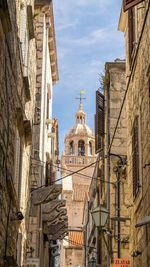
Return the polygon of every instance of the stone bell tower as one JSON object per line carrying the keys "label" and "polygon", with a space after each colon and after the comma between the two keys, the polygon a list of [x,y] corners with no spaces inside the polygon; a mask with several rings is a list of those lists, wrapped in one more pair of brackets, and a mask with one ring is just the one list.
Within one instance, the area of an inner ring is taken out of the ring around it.
{"label": "stone bell tower", "polygon": [[[62,196],[66,201],[66,206],[68,214],[68,219],[69,233],[67,238],[68,240],[63,245],[62,253],[61,258],[61,267],[72,266],[78,266],[83,267],[83,237],[82,224],[84,204],[85,196],[88,191],[93,173],[95,164],[91,165],[96,161],[95,152],[95,139],[91,129],[86,125],[86,115],[83,110],[82,99],[80,96],[80,102],[79,109],[76,114],[75,121],[75,125],[69,131],[65,138],[64,142],[65,146],[63,154],[61,159],[61,163],[62,177],[69,175],[68,177],[62,180]],[[78,173],[75,172],[78,171]]]}

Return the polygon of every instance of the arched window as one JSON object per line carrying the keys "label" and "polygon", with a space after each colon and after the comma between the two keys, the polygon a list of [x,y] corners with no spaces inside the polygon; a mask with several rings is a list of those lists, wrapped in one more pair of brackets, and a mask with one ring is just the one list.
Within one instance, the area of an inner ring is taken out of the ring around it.
{"label": "arched window", "polygon": [[89,142],[89,155],[92,155],[92,144],[93,143]]}
{"label": "arched window", "polygon": [[70,143],[70,155],[73,155],[74,153],[74,142],[72,140]]}
{"label": "arched window", "polygon": [[79,140],[78,145],[78,156],[84,156],[85,154],[85,144],[83,140]]}

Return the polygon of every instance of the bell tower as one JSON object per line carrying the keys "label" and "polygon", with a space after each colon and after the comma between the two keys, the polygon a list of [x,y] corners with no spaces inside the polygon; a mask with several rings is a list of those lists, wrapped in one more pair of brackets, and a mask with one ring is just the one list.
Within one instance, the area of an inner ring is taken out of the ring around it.
{"label": "bell tower", "polygon": [[[95,154],[95,139],[92,130],[87,126],[86,121],[86,114],[83,110],[82,98],[80,93],[80,101],[79,108],[75,116],[75,124],[69,131],[65,138],[64,143],[64,151],[61,160],[62,177],[68,175],[68,177],[62,180],[62,196],[66,201],[66,205],[68,216],[68,224],[69,228],[68,243],[63,244],[61,259],[61,267],[67,267],[67,261],[71,262],[70,263],[70,267],[80,265],[78,266],[83,267],[83,238],[82,223],[84,204],[85,196],[87,195],[91,181],[94,169],[96,159]],[[69,248],[72,248],[70,251],[69,258],[65,257],[65,256]],[[77,246],[75,246],[75,243],[81,243],[77,245],[79,250],[77,254]],[[74,247],[75,251],[72,247]]]}

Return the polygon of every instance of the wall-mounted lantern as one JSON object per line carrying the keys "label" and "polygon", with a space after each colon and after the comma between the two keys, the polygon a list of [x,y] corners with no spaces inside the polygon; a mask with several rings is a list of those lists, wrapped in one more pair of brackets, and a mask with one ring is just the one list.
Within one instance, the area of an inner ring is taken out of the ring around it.
{"label": "wall-mounted lantern", "polygon": [[107,209],[103,206],[99,206],[97,207],[91,211],[92,216],[95,226],[99,228],[104,228],[107,222],[108,217],[108,213]]}

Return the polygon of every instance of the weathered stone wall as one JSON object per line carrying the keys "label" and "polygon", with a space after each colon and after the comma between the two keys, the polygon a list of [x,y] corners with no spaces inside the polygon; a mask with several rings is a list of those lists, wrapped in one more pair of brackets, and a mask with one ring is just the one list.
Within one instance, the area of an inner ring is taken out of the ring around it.
{"label": "weathered stone wall", "polygon": [[[135,59],[134,67],[129,65],[128,58],[128,31],[125,32],[126,48],[127,70],[127,83],[130,78],[127,97],[127,108],[128,130],[128,144],[127,142],[128,150],[128,187],[130,199],[129,198],[130,202],[133,206],[129,209],[130,213],[131,221],[130,236],[131,238],[130,251],[131,254],[134,250],[138,250],[142,252],[142,254],[132,260],[131,266],[135,267],[140,266],[148,267],[150,263],[150,225],[147,226],[147,234],[146,231],[146,227],[135,228],[135,226],[139,220],[150,214],[150,192],[149,165],[145,169],[144,166],[145,164],[150,162],[150,137],[149,139],[150,131],[150,89],[149,85],[150,77],[150,64],[149,60],[150,56],[150,9],[147,13],[147,17],[145,17],[148,6],[148,1],[145,1],[142,3],[143,7],[141,10],[140,6],[135,7],[137,22],[137,31],[136,33],[137,37],[135,51],[133,60]],[[132,133],[133,123],[136,115],[140,116],[139,117],[139,146],[140,168],[140,185],[139,192],[134,199],[133,197],[133,188],[132,165]],[[140,44],[138,49],[139,38],[141,34]],[[142,32],[142,28],[144,21],[145,18],[145,24]]]}
{"label": "weathered stone wall", "polygon": [[[53,47],[53,43],[56,35],[52,35],[53,20],[52,15],[52,4],[50,5],[51,0],[44,3],[41,2],[39,6],[37,2],[35,4],[35,13],[36,15],[34,21],[35,31],[37,68],[36,77],[35,99],[33,125],[32,148],[32,158],[30,174],[30,189],[33,190],[38,187],[46,185],[46,162],[54,161],[54,155],[52,151],[52,140],[53,136],[51,135],[52,121],[52,102],[53,80],[53,75],[51,67],[51,58],[50,51],[53,55],[54,59],[56,65],[56,47]],[[34,213],[30,213],[29,229],[30,245],[34,250],[31,257],[38,258],[40,266],[47,266],[49,263],[49,254],[48,247],[44,239],[44,235],[42,231],[43,227],[42,220],[42,208],[40,205],[37,207],[33,207]],[[49,180],[52,179],[50,169],[48,174]],[[30,261],[30,255],[28,255],[28,261]],[[53,149],[56,150],[56,147]]]}
{"label": "weathered stone wall", "polygon": [[[110,218],[117,217],[118,215],[118,184],[120,188],[120,217],[124,217],[128,218],[128,211],[127,204],[124,199],[128,199],[128,190],[127,185],[126,174],[125,170],[126,166],[120,166],[120,174],[119,183],[117,183],[118,172],[114,173],[114,167],[116,168],[120,160],[120,156],[123,160],[127,154],[127,131],[126,108],[126,103],[124,106],[116,132],[114,138],[113,136],[121,107],[125,92],[125,62],[120,61],[119,59],[114,62],[106,63],[105,68],[106,68],[104,93],[105,99],[105,132],[104,147],[106,156],[104,160],[104,174],[105,180],[110,179],[111,184],[110,185]],[[120,240],[120,258],[128,258],[129,248],[129,231],[130,221],[128,220],[120,223],[120,238],[118,235],[118,222],[113,220],[109,220],[109,226],[112,232],[112,236],[111,240],[112,244],[112,258],[118,258],[118,237]],[[107,203],[107,191],[108,185],[102,182],[102,202]],[[108,252],[103,241],[102,243],[102,266],[105,266],[106,260]],[[107,154],[108,149],[111,143],[110,156],[110,162],[108,161]],[[123,173],[121,170],[124,168]],[[111,183],[116,183],[114,185]]]}
{"label": "weathered stone wall", "polygon": [[[34,99],[35,73],[35,65],[34,56],[35,46],[34,41],[31,41],[30,46],[32,54],[32,63],[31,60],[31,55],[29,61],[30,75],[29,80],[31,99],[30,103],[26,104],[27,100],[22,71],[22,61],[20,51],[20,47],[18,31],[19,25],[17,25],[16,8],[16,1],[8,1],[8,6],[11,23],[11,30],[5,35],[2,26],[0,32],[0,63],[1,65],[0,74],[0,150],[1,164],[0,171],[0,266],[4,266],[4,256],[13,256],[15,260],[17,258],[16,251],[19,224],[14,218],[17,211],[21,210],[25,218],[22,224],[23,231],[22,234],[26,236],[26,216],[28,196],[28,189],[30,148],[27,143],[24,125],[24,121],[27,120],[32,119],[32,107]],[[22,174],[23,180],[20,185],[20,191],[17,193],[16,188],[18,187],[14,187],[15,169],[17,165],[15,157],[16,151],[16,129],[17,129],[24,145],[23,164],[24,164]],[[21,246],[26,242],[23,239]],[[0,24],[2,25],[2,20],[0,20]],[[22,192],[21,198],[19,197],[21,192]],[[27,106],[27,112],[25,111]]]}

